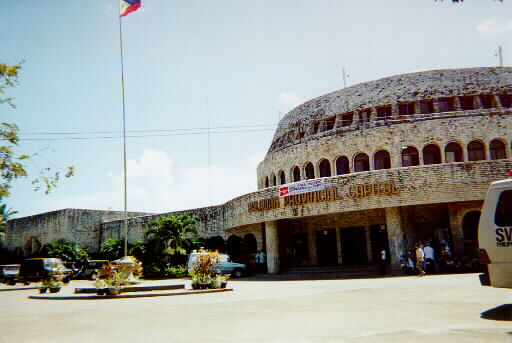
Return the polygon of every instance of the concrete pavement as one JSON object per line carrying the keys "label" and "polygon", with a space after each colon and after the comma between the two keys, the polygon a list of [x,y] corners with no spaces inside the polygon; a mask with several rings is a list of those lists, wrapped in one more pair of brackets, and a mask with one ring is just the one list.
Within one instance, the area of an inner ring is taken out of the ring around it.
{"label": "concrete pavement", "polygon": [[[512,304],[512,290],[481,287],[476,274],[401,277],[366,279],[309,281],[256,281],[249,278],[241,281],[230,280],[229,287],[234,288],[234,292],[177,297],[126,299],[103,301],[45,301],[28,299],[35,291],[0,292],[0,341],[33,342],[214,342],[432,342],[439,340],[446,342],[512,342]],[[70,287],[84,287],[87,281],[73,281]],[[188,280],[175,280],[174,282],[190,284]],[[502,320],[480,318],[483,312],[487,318],[501,318]]]}

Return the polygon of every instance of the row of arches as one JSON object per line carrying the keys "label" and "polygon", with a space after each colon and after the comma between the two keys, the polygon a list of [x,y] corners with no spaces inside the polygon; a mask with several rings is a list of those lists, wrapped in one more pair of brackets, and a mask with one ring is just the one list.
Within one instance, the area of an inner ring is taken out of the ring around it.
{"label": "row of arches", "polygon": [[[333,175],[342,175],[357,172],[385,169],[389,169],[392,167],[390,153],[386,150],[378,150],[373,155],[371,160],[367,153],[360,152],[353,157],[351,166],[349,158],[345,156],[340,156],[335,159],[334,164],[334,171],[331,167],[331,162],[327,159],[321,159],[316,169],[312,162],[308,162],[304,165],[302,174],[299,166],[292,166],[288,179],[283,169],[276,174],[273,173],[262,180],[262,183],[265,188],[303,180],[312,179],[318,177],[329,177]],[[401,167],[408,167],[420,165],[420,156],[424,165],[446,163],[461,162],[465,162],[464,150],[461,144],[457,142],[450,142],[444,148],[444,161],[442,157],[441,148],[435,144],[429,144],[423,147],[421,154],[417,148],[413,146],[403,146],[401,152]],[[505,140],[498,138],[490,141],[488,152],[484,142],[480,140],[474,140],[467,144],[466,149],[467,153],[466,157],[467,161],[476,161],[489,159],[494,160],[503,159],[507,158],[507,152]]]}

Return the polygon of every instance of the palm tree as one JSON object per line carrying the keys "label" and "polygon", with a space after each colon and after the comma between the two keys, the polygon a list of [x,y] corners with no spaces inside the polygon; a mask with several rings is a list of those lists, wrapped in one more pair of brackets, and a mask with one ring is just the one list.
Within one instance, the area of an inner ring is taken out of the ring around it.
{"label": "palm tree", "polygon": [[171,257],[173,257],[177,260],[180,255],[186,255],[186,249],[190,244],[190,239],[197,238],[198,237],[197,220],[188,214],[183,214],[179,216],[162,217],[149,223],[149,227],[145,233],[146,238],[150,238],[154,240],[159,248],[160,252]]}
{"label": "palm tree", "polygon": [[1,206],[0,204],[0,231],[5,231],[7,224],[8,219],[13,215],[19,212],[15,211],[11,208],[8,209],[6,204],[2,204]]}

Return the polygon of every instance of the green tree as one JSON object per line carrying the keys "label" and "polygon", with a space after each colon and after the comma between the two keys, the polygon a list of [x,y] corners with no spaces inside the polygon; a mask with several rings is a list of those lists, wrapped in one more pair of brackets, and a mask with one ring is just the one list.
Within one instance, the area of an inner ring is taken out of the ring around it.
{"label": "green tree", "polygon": [[122,257],[123,256],[124,244],[122,240],[108,239],[101,245],[99,253],[102,257],[111,261],[115,260]]}
{"label": "green tree", "polygon": [[[12,181],[29,176],[25,167],[26,161],[36,157],[41,153],[29,154],[15,154],[13,150],[19,146],[19,129],[17,125],[13,123],[1,122],[0,127],[0,165],[0,200],[9,196],[9,191]],[[5,96],[7,88],[14,87],[18,84],[19,74],[21,70],[21,63],[14,65],[10,65],[0,62],[0,104],[6,103],[15,109],[14,97]],[[46,195],[56,186],[63,171],[55,171],[50,168],[44,168],[32,181],[35,191],[43,190]],[[75,167],[69,165],[64,172],[64,177],[70,177],[74,175],[75,171]]]}
{"label": "green tree", "polygon": [[45,245],[44,250],[49,258],[50,257],[60,258],[64,261],[73,262],[83,263],[88,260],[88,256],[87,252],[83,249],[75,242],[71,242],[61,239]]}
{"label": "green tree", "polygon": [[198,237],[197,220],[188,214],[183,214],[179,216],[174,216],[162,217],[149,223],[149,227],[145,233],[146,238],[149,238],[156,241],[159,252],[170,257],[175,262],[179,260],[179,256],[186,255],[187,251],[186,249],[190,246],[191,239],[194,239]]}
{"label": "green tree", "polygon": [[10,217],[18,212],[13,210],[12,208],[7,208],[7,206],[6,204],[2,204],[1,206],[0,204],[0,232],[1,232],[5,231],[7,224],[7,222]]}

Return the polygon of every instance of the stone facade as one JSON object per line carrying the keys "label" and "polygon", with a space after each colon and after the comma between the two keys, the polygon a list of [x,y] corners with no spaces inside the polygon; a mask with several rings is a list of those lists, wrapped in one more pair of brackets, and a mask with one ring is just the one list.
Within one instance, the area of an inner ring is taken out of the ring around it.
{"label": "stone facade", "polygon": [[[474,235],[477,223],[473,214],[479,212],[488,187],[491,182],[505,178],[512,165],[512,68],[473,68],[421,72],[395,76],[357,85],[316,98],[299,106],[282,118],[265,159],[258,165],[258,191],[242,195],[221,205],[152,215],[133,214],[129,221],[129,241],[140,241],[149,222],[160,217],[187,213],[199,219],[199,232],[205,238],[219,238],[226,243],[228,252],[249,264],[257,250],[266,250],[268,270],[273,274],[292,267],[335,265],[367,265],[378,261],[381,247],[386,249],[392,266],[398,267],[400,253],[412,248],[415,242],[430,240],[451,245],[455,254],[462,257],[474,250],[476,242]],[[43,243],[60,238],[72,239],[94,250],[108,238],[121,239],[123,223],[118,213],[110,217],[103,211],[64,210],[10,221],[9,248],[20,247],[34,237]],[[325,189],[293,196],[279,196],[279,185],[293,181],[295,170],[300,180],[322,177]],[[345,167],[339,166],[341,161],[347,161]]]}
{"label": "stone facade", "polygon": [[[48,243],[61,239],[76,242],[82,247],[86,249],[90,252],[97,252],[100,242],[100,223],[118,219],[123,217],[123,212],[117,211],[103,211],[79,209],[65,209],[56,211],[10,220],[7,227],[6,236],[5,247],[10,250],[20,248],[24,250],[25,255],[30,255],[33,249],[32,245],[36,244],[41,247]],[[138,212],[129,212],[128,216],[135,216],[145,214]]]}

